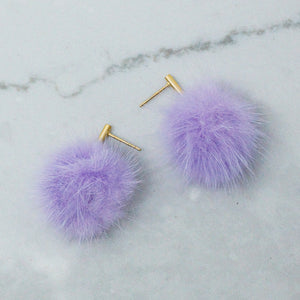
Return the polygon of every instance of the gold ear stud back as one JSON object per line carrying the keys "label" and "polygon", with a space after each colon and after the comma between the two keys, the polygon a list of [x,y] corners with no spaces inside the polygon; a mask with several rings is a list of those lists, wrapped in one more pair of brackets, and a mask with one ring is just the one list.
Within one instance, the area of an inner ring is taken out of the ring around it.
{"label": "gold ear stud back", "polygon": [[183,92],[182,88],[181,88],[172,75],[168,74],[169,75],[165,76],[165,80],[168,82],[163,87],[156,92],[150,97],[142,103],[141,102],[140,107],[144,106],[144,105],[160,93],[165,89],[170,86],[176,90],[179,94],[182,94]]}
{"label": "gold ear stud back", "polygon": [[106,124],[100,134],[98,139],[103,142],[106,138],[108,136],[109,136],[117,140],[118,141],[123,143],[139,151],[141,151],[141,148],[130,143],[118,137],[111,133],[111,125],[107,124]]}

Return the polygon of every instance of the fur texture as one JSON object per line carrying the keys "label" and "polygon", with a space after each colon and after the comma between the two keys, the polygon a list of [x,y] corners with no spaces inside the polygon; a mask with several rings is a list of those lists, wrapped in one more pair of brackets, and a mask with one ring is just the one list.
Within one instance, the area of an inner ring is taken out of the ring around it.
{"label": "fur texture", "polygon": [[43,173],[41,185],[43,204],[50,221],[60,228],[71,238],[76,238],[81,240],[93,238],[99,236],[107,230],[124,215],[124,210],[137,186],[138,182],[137,176],[139,171],[139,166],[133,156],[127,153],[120,152],[118,148],[112,146],[112,144],[97,142],[88,143],[84,142],[80,142],[58,153],[53,157]]}
{"label": "fur texture", "polygon": [[162,132],[165,132],[164,140],[167,142],[167,148],[169,151],[171,159],[188,180],[204,185],[210,188],[231,187],[242,181],[247,174],[251,173],[260,148],[260,141],[263,135],[260,129],[262,120],[260,115],[254,105],[247,102],[243,97],[231,90],[215,83],[211,83],[186,92],[175,100],[173,105],[167,112]]}

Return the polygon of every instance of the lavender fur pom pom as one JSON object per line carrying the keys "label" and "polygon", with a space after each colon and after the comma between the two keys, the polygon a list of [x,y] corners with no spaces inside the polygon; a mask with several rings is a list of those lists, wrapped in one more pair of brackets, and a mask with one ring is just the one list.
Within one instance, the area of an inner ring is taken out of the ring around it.
{"label": "lavender fur pom pom", "polygon": [[166,118],[163,125],[163,131],[167,135],[163,137],[167,143],[171,159],[185,176],[189,180],[196,183],[202,184],[210,188],[231,187],[242,181],[248,174],[252,173],[255,160],[259,153],[261,139],[263,135],[260,129],[262,121],[260,115],[257,111],[255,106],[247,102],[243,97],[229,89],[213,83],[206,86],[201,86],[196,89],[186,92],[175,100],[174,104],[167,112]]}
{"label": "lavender fur pom pom", "polygon": [[92,143],[78,143],[62,151],[54,156],[43,174],[41,184],[43,205],[50,220],[55,225],[60,228],[71,238],[76,238],[81,240],[90,239],[99,236],[106,231],[124,215],[124,209],[129,202],[132,195],[138,184],[137,176],[139,169],[137,162],[131,154],[121,152],[110,144],[98,142]]}

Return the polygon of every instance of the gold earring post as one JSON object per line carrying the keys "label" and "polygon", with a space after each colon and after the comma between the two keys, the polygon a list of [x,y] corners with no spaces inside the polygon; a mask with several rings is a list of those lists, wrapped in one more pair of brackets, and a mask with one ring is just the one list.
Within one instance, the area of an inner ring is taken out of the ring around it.
{"label": "gold earring post", "polygon": [[109,136],[135,149],[139,151],[141,151],[141,148],[130,143],[116,136],[110,132],[111,130],[111,125],[107,124],[106,124],[100,134],[98,139],[103,142],[107,136]]}
{"label": "gold earring post", "polygon": [[170,86],[174,88],[179,94],[182,94],[182,89],[176,81],[172,75],[168,74],[169,75],[165,76],[165,80],[167,81],[166,85],[164,86],[156,92],[150,97],[142,103],[141,102],[140,107],[144,106],[147,103],[156,96],[160,93],[165,89]]}

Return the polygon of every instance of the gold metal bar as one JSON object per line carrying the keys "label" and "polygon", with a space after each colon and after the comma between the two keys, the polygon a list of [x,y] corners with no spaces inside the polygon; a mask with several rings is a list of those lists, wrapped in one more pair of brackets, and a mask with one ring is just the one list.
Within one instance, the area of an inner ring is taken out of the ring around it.
{"label": "gold metal bar", "polygon": [[106,124],[100,134],[98,139],[101,141],[104,141],[106,137],[107,137],[110,132],[111,128],[111,125],[107,124]]}
{"label": "gold metal bar", "polygon": [[144,105],[160,93],[165,89],[171,85],[170,81],[169,83],[168,81],[167,84],[156,92],[150,97],[141,104],[140,103],[140,107],[144,106]]}
{"label": "gold metal bar", "polygon": [[141,147],[140,149],[139,147],[132,144],[114,135],[109,132],[108,135],[109,136],[129,146],[139,151],[141,151]]}
{"label": "gold metal bar", "polygon": [[183,92],[182,88],[181,88],[172,75],[168,74],[165,78],[168,83],[170,83],[170,84],[175,90],[176,91],[180,94],[184,93]]}

